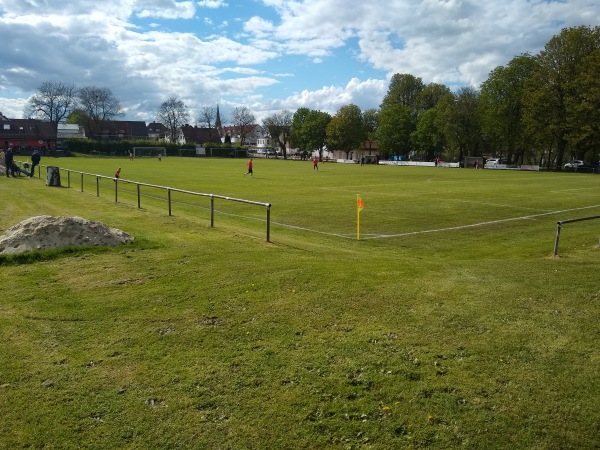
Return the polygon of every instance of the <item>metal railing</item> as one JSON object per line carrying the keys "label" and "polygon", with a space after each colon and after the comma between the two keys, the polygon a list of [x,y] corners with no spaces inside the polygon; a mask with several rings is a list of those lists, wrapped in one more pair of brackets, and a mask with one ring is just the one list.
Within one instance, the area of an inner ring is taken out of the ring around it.
{"label": "metal railing", "polygon": [[[202,193],[181,189],[123,179],[102,175],[61,168],[58,168],[59,172],[64,170],[67,174],[67,187],[71,189],[71,174],[79,174],[81,177],[81,192],[84,192],[84,176],[95,177],[96,196],[100,197],[100,181],[104,179],[113,181],[114,187],[115,202],[118,202],[120,184],[136,185],[137,207],[141,209],[141,187],[145,187],[158,189],[166,191],[167,195],[168,215],[172,216],[173,204],[171,193],[175,192],[193,196],[206,197],[210,199],[210,224],[214,229],[215,211],[215,199],[237,202],[252,205],[262,206],[266,208],[266,241],[271,243],[270,236],[271,221],[270,216],[271,204],[221,195],[206,193]],[[41,165],[39,167],[45,167],[47,172],[49,166]]]}
{"label": "metal railing", "polygon": [[554,250],[553,256],[557,256],[558,252],[558,248],[560,235],[563,223],[564,224],[571,223],[589,220],[595,219],[599,219],[600,217],[600,216],[589,216],[591,217],[586,217],[582,218],[565,220],[557,222],[557,228],[555,241]]}

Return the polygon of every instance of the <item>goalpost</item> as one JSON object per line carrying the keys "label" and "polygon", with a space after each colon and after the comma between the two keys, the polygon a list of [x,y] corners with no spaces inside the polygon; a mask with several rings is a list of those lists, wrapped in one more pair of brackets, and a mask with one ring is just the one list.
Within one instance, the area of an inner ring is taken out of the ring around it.
{"label": "goalpost", "polygon": [[133,157],[151,157],[166,156],[166,147],[133,147]]}
{"label": "goalpost", "polygon": [[481,170],[484,166],[483,157],[479,157],[466,156],[464,159],[463,167],[466,168],[481,168]]}

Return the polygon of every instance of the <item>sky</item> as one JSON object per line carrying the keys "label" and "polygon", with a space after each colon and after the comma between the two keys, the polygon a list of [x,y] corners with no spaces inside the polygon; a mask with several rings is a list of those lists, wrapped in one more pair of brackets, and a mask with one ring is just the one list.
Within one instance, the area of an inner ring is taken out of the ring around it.
{"label": "sky", "polygon": [[378,107],[387,92],[392,75],[399,73],[420,77],[424,83],[442,83],[454,90],[466,85],[478,88],[495,67],[507,65],[514,57],[525,53],[538,54],[550,39],[566,27],[600,25],[600,1],[594,0],[199,0],[0,0],[0,112],[10,118],[22,118],[25,104],[44,81],[58,81],[76,85],[110,89],[123,108],[123,120],[154,121],[161,103],[173,97],[184,102],[190,113],[190,124],[195,124],[202,106],[219,106],[224,126],[229,123],[231,111],[237,107],[248,107],[258,122],[276,112],[304,107],[334,114],[342,105],[355,104],[363,110]]}

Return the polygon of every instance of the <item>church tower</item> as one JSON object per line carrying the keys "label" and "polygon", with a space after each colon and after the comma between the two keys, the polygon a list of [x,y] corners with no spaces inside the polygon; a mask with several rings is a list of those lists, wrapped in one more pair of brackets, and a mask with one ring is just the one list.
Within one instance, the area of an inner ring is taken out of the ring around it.
{"label": "church tower", "polygon": [[222,127],[222,126],[219,109],[219,105],[217,103],[217,110],[216,115],[215,128],[220,131]]}

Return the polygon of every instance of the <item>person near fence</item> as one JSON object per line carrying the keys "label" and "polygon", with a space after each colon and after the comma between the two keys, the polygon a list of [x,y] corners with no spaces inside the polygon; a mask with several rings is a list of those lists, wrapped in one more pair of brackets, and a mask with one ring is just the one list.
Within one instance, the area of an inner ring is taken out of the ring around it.
{"label": "person near fence", "polygon": [[41,157],[39,152],[38,149],[34,149],[34,150],[31,156],[31,160],[30,175],[28,176],[33,177],[35,174],[35,169],[40,163]]}
{"label": "person near fence", "polygon": [[318,162],[319,162],[317,157],[314,157],[312,163],[313,161],[313,170],[317,170],[318,172]]}
{"label": "person near fence", "polygon": [[13,153],[11,148],[9,147],[6,151],[4,156],[6,171],[6,177],[10,177],[11,172],[13,172],[12,167],[14,162],[14,158]]}
{"label": "person near fence", "polygon": [[120,178],[121,168],[119,167],[117,171],[116,171],[114,176],[115,180],[119,179]]}

